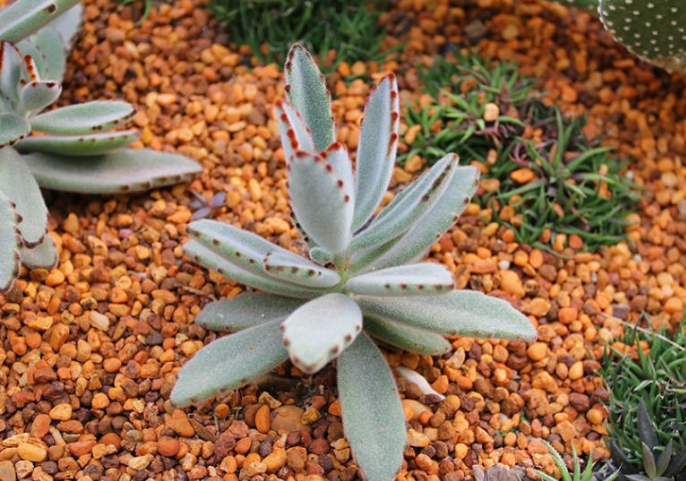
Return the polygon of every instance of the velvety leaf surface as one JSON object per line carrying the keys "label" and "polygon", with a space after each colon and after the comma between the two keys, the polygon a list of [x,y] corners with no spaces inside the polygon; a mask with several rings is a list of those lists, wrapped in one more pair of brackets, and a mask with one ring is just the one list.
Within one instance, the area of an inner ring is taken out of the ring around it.
{"label": "velvety leaf surface", "polygon": [[[327,164],[331,165],[335,174],[343,181],[345,185],[354,186],[355,182],[353,171],[352,163],[345,145],[339,142],[335,142],[328,147],[322,154],[323,159]],[[351,192],[351,196],[354,197],[354,192]],[[351,202],[354,204],[354,198]]]}
{"label": "velvety leaf surface", "polygon": [[13,102],[18,101],[18,87],[21,76],[21,67],[22,63],[21,56],[15,46],[8,42],[0,41],[0,92],[8,99]]}
{"label": "velvety leaf surface", "polygon": [[56,101],[59,97],[62,91],[62,85],[54,81],[35,81],[27,84],[20,91],[20,102],[25,111],[30,113],[39,112]]}
{"label": "velvety leaf surface", "polygon": [[27,137],[17,145],[17,149],[22,153],[42,152],[73,157],[74,156],[99,156],[124,147],[136,141],[139,137],[137,131],[123,131],[111,132],[74,136],[55,136],[51,135]]}
{"label": "velvety leaf surface", "polygon": [[356,189],[355,212],[353,224],[353,229],[357,230],[367,222],[379,205],[387,189],[395,163],[398,136],[399,120],[399,103],[397,83],[394,75],[388,75],[374,89],[370,95],[365,108],[363,121],[360,134],[356,165]]}
{"label": "velvety leaf surface", "polygon": [[341,354],[338,361],[338,386],[345,436],[349,442],[355,462],[362,468],[368,481],[392,481],[402,465],[403,453],[406,443],[405,418],[392,373],[380,351],[366,334],[362,333],[357,337],[356,341]]}
{"label": "velvety leaf surface", "polygon": [[20,219],[18,226],[24,244],[28,247],[34,247],[43,241],[47,231],[48,210],[44,201],[39,187],[31,172],[24,162],[21,156],[12,148],[0,149],[0,189],[15,205],[15,209]]}
{"label": "velvety leaf surface", "polygon": [[52,80],[62,82],[66,68],[66,45],[60,34],[51,26],[42,29],[28,39],[38,49],[42,52],[44,59],[43,68],[41,72],[41,78],[48,80]]}
{"label": "velvety leaf surface", "polygon": [[184,254],[195,262],[209,269],[213,269],[222,275],[248,286],[278,295],[302,299],[309,299],[321,295],[322,291],[308,288],[287,283],[274,278],[267,278],[253,273],[243,269],[229,262],[223,257],[196,241],[193,240],[184,244],[183,248]]}
{"label": "velvety leaf surface", "polygon": [[436,201],[435,207],[423,215],[410,230],[406,232],[399,242],[390,249],[382,256],[370,263],[364,270],[380,269],[408,263],[421,259],[446,230],[453,226],[456,220],[466,207],[478,187],[479,171],[473,166],[463,166],[455,168],[455,173],[445,191]]}
{"label": "velvety leaf surface", "polygon": [[334,125],[331,109],[330,96],[326,86],[325,80],[310,53],[301,46],[297,44],[290,49],[285,66],[286,88],[289,101],[302,116],[307,127],[311,130],[314,146],[317,152],[325,150],[335,140]]}
{"label": "velvety leaf surface", "polygon": [[58,32],[63,41],[63,44],[66,50],[71,50],[74,41],[80,30],[82,25],[83,5],[78,3],[70,8],[56,19],[50,23],[50,28]]}
{"label": "velvety leaf surface", "polygon": [[353,186],[347,185],[334,173],[333,168],[321,158],[305,152],[298,152],[294,157],[289,166],[289,190],[292,207],[300,224],[309,237],[320,246],[333,253],[343,251],[349,244],[351,237],[351,225],[353,213],[353,205],[352,200]]}
{"label": "velvety leaf surface", "polygon": [[158,152],[150,149],[123,149],[112,153],[91,157],[70,157],[47,154],[34,154],[22,156],[41,187],[62,191],[89,194],[132,193],[175,184],[190,180],[202,171],[202,166],[194,161],[182,155]]}
{"label": "velvety leaf surface", "polygon": [[22,264],[30,269],[40,268],[47,269],[51,269],[56,266],[58,259],[55,243],[50,235],[46,235],[43,240],[38,246],[31,248],[22,247],[19,251]]}
{"label": "velvety leaf surface", "polygon": [[242,293],[235,297],[211,303],[204,307],[200,314],[196,317],[195,322],[204,328],[215,331],[226,331],[231,332],[238,331],[268,322],[284,319],[305,302],[301,300],[268,294]]}
{"label": "velvety leaf surface", "polygon": [[2,22],[0,25],[0,38],[10,42],[17,43],[36,32],[42,27],[56,19],[80,1],[81,0],[19,0],[4,8],[2,12]]}
{"label": "velvety leaf surface", "polygon": [[433,296],[446,293],[454,288],[454,278],[450,271],[443,266],[435,263],[420,263],[394,267],[356,276],[350,279],[345,286],[348,291],[356,294],[372,296]]}
{"label": "velvety leaf surface", "polygon": [[238,388],[248,383],[251,379],[269,371],[287,359],[288,355],[282,345],[279,321],[273,321],[234,333],[214,341],[196,353],[183,367],[171,394],[171,401],[174,406],[182,407],[220,393]]}
{"label": "velvety leaf surface", "polygon": [[29,119],[34,130],[49,133],[71,135],[91,134],[95,132],[108,130],[126,122],[135,114],[135,110],[131,104],[118,101],[93,101],[64,107],[37,115]]}
{"label": "velvety leaf surface", "polygon": [[279,128],[280,136],[286,162],[290,161],[295,152],[300,150],[311,152],[315,152],[312,136],[310,131],[306,126],[302,117],[288,102],[282,101],[277,101],[275,108],[275,112]]}
{"label": "velvety leaf surface", "polygon": [[13,144],[26,136],[30,133],[30,125],[22,117],[10,112],[0,113],[0,148],[6,147]]}
{"label": "velvety leaf surface", "polygon": [[353,341],[362,328],[362,313],[355,302],[343,294],[332,293],[314,299],[295,310],[282,324],[283,336],[283,341],[289,352],[290,358],[295,365],[304,372],[311,374],[317,372],[338,355]]}
{"label": "velvety leaf surface", "polygon": [[188,234],[194,239],[224,258],[229,262],[245,270],[266,278],[270,278],[264,268],[264,263],[268,254],[277,252],[289,258],[298,258],[298,256],[268,241],[257,234],[238,228],[226,223],[217,221],[204,219],[191,223],[188,228]]}
{"label": "velvety leaf surface", "polygon": [[366,332],[375,338],[394,347],[421,354],[438,355],[443,354],[451,350],[451,344],[442,336],[429,331],[418,329],[402,323],[365,316],[364,321],[364,328]]}
{"label": "velvety leaf surface", "polygon": [[19,251],[20,239],[16,224],[16,213],[10,199],[0,191],[0,292],[6,292],[12,288],[15,280],[19,273],[20,266]]}
{"label": "velvety leaf surface", "polygon": [[446,156],[396,196],[374,219],[370,225],[353,239],[351,246],[353,251],[377,247],[386,243],[390,240],[402,235],[406,232],[427,212],[432,209],[450,184],[454,175],[457,162],[457,156]]}
{"label": "velvety leaf surface", "polygon": [[395,321],[415,327],[432,331],[440,334],[453,336],[457,335],[481,338],[494,338],[530,341],[536,339],[536,330],[527,318],[505,301],[476,291],[457,290],[443,295],[431,297],[397,298],[369,297],[360,296],[355,298],[366,315]]}
{"label": "velvety leaf surface", "polygon": [[318,265],[300,256],[286,255],[278,252],[274,252],[267,255],[264,262],[264,269],[268,275],[296,284],[316,288],[324,288],[336,286],[340,281],[340,276],[337,272]]}

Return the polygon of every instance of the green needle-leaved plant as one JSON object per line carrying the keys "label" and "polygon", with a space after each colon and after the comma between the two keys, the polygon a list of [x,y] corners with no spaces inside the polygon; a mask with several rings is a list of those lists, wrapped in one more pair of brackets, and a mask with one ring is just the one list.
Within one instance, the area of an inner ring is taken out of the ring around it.
{"label": "green needle-leaved plant", "polygon": [[183,366],[171,395],[172,404],[182,406],[240,387],[288,359],[304,373],[313,374],[337,358],[339,395],[345,431],[357,464],[369,481],[390,481],[400,468],[406,443],[405,422],[393,375],[375,342],[424,354],[443,354],[452,348],[443,335],[458,335],[526,340],[535,339],[536,333],[530,322],[507,302],[472,291],[455,291],[452,273],[438,263],[417,263],[463,211],[478,186],[478,170],[471,166],[459,166],[457,156],[447,155],[377,213],[394,166],[398,138],[399,102],[395,76],[389,75],[379,82],[367,99],[354,172],[346,147],[335,141],[335,127],[325,82],[310,53],[296,44],[288,54],[285,70],[288,100],[279,102],[275,109],[289,174],[288,185],[294,218],[309,246],[309,259],[273,244],[259,236],[218,221],[202,220],[189,224],[190,241],[183,246],[186,255],[198,263],[264,293],[247,293],[207,305],[195,321],[206,329],[235,332],[210,343]]}
{"label": "green needle-leaved plant", "polygon": [[[66,53],[79,27],[81,7],[76,7],[65,13],[52,24],[14,45],[2,37],[8,14],[16,6],[24,6],[28,3],[21,0],[5,10],[0,10],[0,81],[0,201],[2,212],[0,219],[0,292],[11,288],[21,266],[50,268],[56,263],[56,251],[53,241],[47,234],[47,210],[40,188],[90,194],[130,193],[173,184],[189,179],[203,170],[200,165],[184,156],[146,150],[119,149],[139,139],[136,131],[112,131],[130,120],[134,113],[133,105],[118,101],[95,101],[46,111],[58,98],[62,91],[61,83],[66,67]],[[23,31],[33,24],[23,17]]]}
{"label": "green needle-leaved plant", "polygon": [[673,446],[673,439],[669,440],[666,446],[660,443],[657,430],[642,398],[638,403],[637,423],[642,451],[642,457],[638,464],[632,463],[627,454],[612,438],[608,443],[614,465],[619,467],[621,472],[619,481],[686,481],[686,447],[674,453]]}
{"label": "green needle-leaved plant", "polygon": [[[547,441],[543,441],[552,457],[555,464],[560,471],[561,481],[614,481],[619,475],[619,470],[617,470],[601,480],[598,480],[593,471],[594,466],[592,452],[587,462],[586,467],[582,472],[581,467],[581,462],[573,446],[573,472],[571,474],[559,452]],[[536,474],[544,481],[558,481],[556,478],[540,470],[535,470]]]}

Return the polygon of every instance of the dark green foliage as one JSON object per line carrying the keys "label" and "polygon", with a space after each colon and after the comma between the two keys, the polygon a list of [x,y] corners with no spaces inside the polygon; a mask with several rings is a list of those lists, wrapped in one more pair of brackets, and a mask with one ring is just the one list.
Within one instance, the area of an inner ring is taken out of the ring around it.
{"label": "dark green foliage", "polygon": [[122,5],[128,5],[133,4],[139,1],[142,1],[144,4],[144,9],[140,20],[144,20],[149,17],[153,4],[153,0],[119,0]]}
{"label": "dark green foliage", "polygon": [[[598,481],[598,477],[594,473],[593,453],[591,453],[586,463],[586,467],[582,471],[582,463],[577,454],[573,444],[573,472],[570,472],[561,454],[547,441],[543,441],[552,457],[555,464],[560,472],[562,481]],[[555,477],[549,475],[539,470],[535,470],[536,474],[544,481],[557,481]],[[600,481],[614,481],[620,474],[617,469],[609,475],[600,477]]]}
{"label": "dark green foliage", "polygon": [[[354,0],[214,0],[209,5],[210,10],[218,20],[226,24],[231,40],[240,45],[248,45],[255,56],[263,63],[277,62],[281,65],[291,44],[297,41],[305,45],[317,57],[324,73],[335,69],[340,62],[345,61],[352,64],[356,61],[383,61],[385,54],[380,50],[385,31],[379,24],[379,17],[386,2],[382,0],[368,1]],[[329,55],[331,50],[337,50],[334,59]]]}
{"label": "dark green foliage", "polygon": [[[642,441],[658,454],[672,441],[674,452],[680,451],[686,447],[686,335],[684,331],[686,323],[681,324],[674,335],[663,331],[658,333],[641,329],[627,329],[623,341],[626,345],[637,347],[638,359],[623,355],[615,349],[608,351],[604,357],[602,374],[611,393],[608,403],[610,435],[615,446],[615,459],[621,451],[632,465],[642,466],[644,457]],[[650,351],[646,354],[638,347],[641,342],[646,343]],[[641,401],[645,401],[645,414],[639,419]],[[683,465],[681,479],[686,479],[686,472]]]}
{"label": "dark green foliage", "polygon": [[[453,61],[437,60],[431,68],[419,72],[428,92],[434,96],[435,104],[421,109],[410,108],[405,118],[409,126],[420,125],[420,131],[411,146],[406,146],[399,159],[401,164],[418,154],[430,166],[448,152],[456,152],[465,164],[474,161],[485,164],[487,171],[482,178],[498,180],[479,199],[484,207],[491,207],[495,219],[514,230],[518,241],[543,247],[544,232],[552,227],[551,242],[556,233],[575,234],[582,238],[585,248],[591,250],[620,241],[624,236],[627,223],[623,220],[630,212],[638,197],[636,186],[621,174],[623,163],[610,156],[610,150],[587,140],[582,130],[586,119],[566,119],[557,108],[546,106],[533,91],[533,79],[519,78],[516,65],[505,63],[492,66],[474,55],[459,56]],[[520,169],[529,169],[534,172],[533,180],[520,184],[511,178],[511,174]],[[485,120],[486,108],[497,106],[497,120]],[[497,217],[504,212],[509,212],[505,219]],[[508,204],[512,209],[501,209]]]}

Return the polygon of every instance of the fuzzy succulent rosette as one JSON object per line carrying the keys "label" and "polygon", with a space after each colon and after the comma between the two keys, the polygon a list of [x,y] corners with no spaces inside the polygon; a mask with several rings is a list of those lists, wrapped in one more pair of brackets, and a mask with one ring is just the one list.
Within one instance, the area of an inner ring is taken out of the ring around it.
{"label": "fuzzy succulent rosette", "polygon": [[140,138],[135,130],[117,130],[133,118],[135,108],[123,101],[97,101],[51,109],[62,93],[62,82],[66,69],[67,53],[81,26],[82,7],[77,0],[19,0],[0,12],[0,292],[11,289],[22,265],[31,268],[52,268],[57,261],[57,248],[48,233],[48,210],[42,197],[41,188],[88,194],[109,194],[138,192],[188,180],[203,170],[199,164],[181,155],[156,152],[149,149],[122,149]]}
{"label": "fuzzy succulent rosette", "polygon": [[288,101],[278,102],[275,110],[289,173],[288,188],[295,223],[309,246],[309,259],[271,243],[257,235],[217,221],[203,220],[189,224],[190,241],[184,245],[185,254],[194,261],[264,293],[246,293],[208,305],[195,321],[206,329],[234,332],[209,344],[183,366],[171,396],[173,404],[183,406],[244,385],[288,359],[304,373],[314,373],[336,358],[339,394],[345,431],[356,462],[369,481],[389,481],[399,471],[406,442],[405,421],[394,378],[377,343],[424,354],[443,354],[452,348],[444,336],[462,335],[524,340],[535,339],[535,330],[528,320],[506,302],[475,291],[455,291],[452,273],[438,263],[419,262],[443,233],[453,225],[478,187],[479,171],[473,166],[459,166],[457,156],[447,155],[378,212],[395,164],[399,122],[399,95],[395,77],[389,74],[375,87],[367,100],[354,169],[346,148],[335,140],[335,127],[326,83],[310,54],[297,44],[291,50],[285,67]]}

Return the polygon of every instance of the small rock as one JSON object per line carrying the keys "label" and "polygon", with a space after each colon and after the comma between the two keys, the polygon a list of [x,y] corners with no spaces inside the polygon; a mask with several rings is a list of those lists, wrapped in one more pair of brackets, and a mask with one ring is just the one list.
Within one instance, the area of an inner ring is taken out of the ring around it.
{"label": "small rock", "polygon": [[178,453],[180,448],[180,444],[178,440],[172,437],[162,436],[158,442],[158,446],[159,454],[166,457],[174,457]]}
{"label": "small rock", "polygon": [[47,450],[41,446],[33,444],[27,443],[21,443],[17,449],[17,453],[22,459],[36,463],[44,461],[47,456]]}
{"label": "small rock", "polygon": [[129,460],[128,464],[129,468],[136,470],[142,470],[147,468],[154,458],[151,454],[147,454],[143,456],[133,457]]}
{"label": "small rock", "polygon": [[16,481],[16,474],[15,470],[14,465],[11,461],[0,461],[0,481]]}
{"label": "small rock", "polygon": [[49,411],[49,415],[52,420],[65,421],[71,419],[72,413],[72,406],[67,403],[59,404]]}
{"label": "small rock", "polygon": [[301,421],[304,411],[300,408],[296,406],[282,406],[271,412],[271,428],[279,432],[289,432],[301,430],[304,426]]}
{"label": "small rock", "polygon": [[195,435],[195,431],[191,424],[186,415],[183,411],[179,410],[175,410],[172,415],[172,428],[175,432],[181,436],[189,438]]}
{"label": "small rock", "polygon": [[430,439],[424,434],[417,431],[413,429],[409,429],[407,434],[408,444],[413,447],[426,447],[430,445]]}

